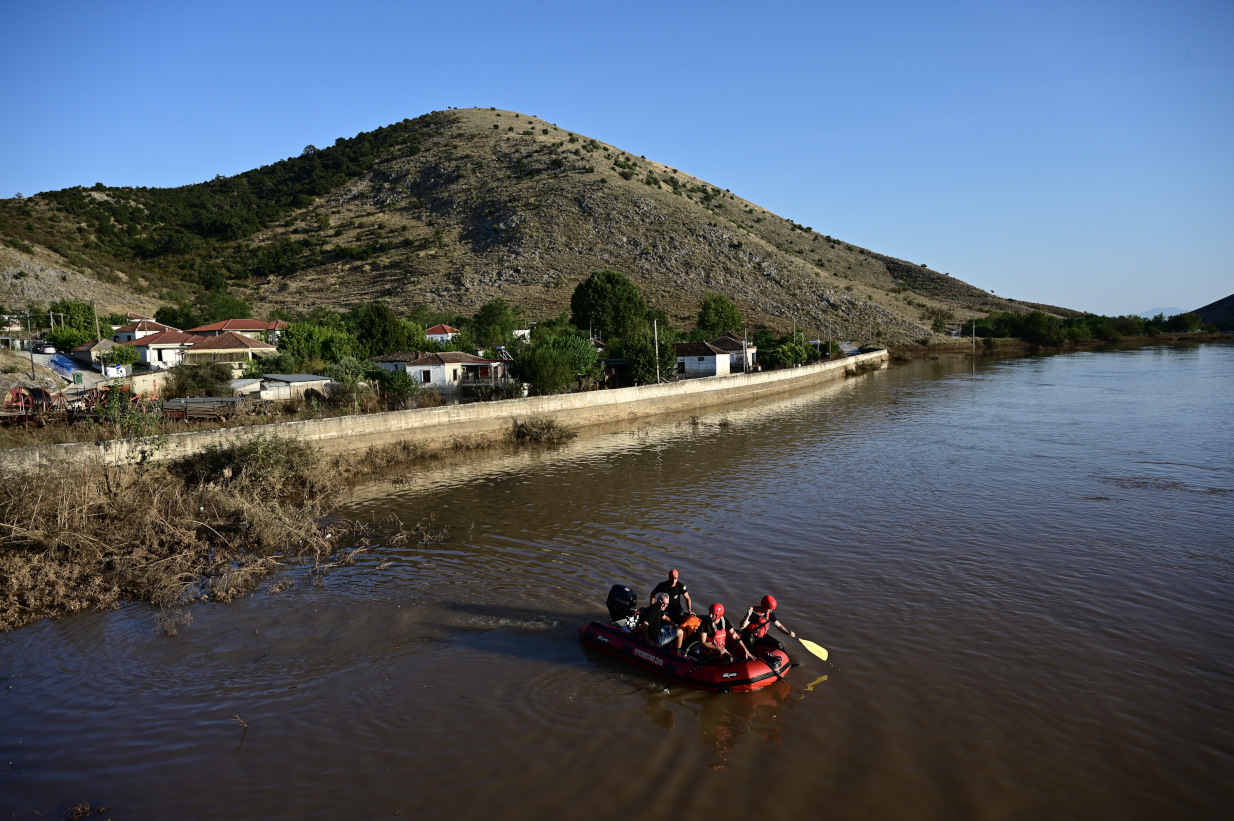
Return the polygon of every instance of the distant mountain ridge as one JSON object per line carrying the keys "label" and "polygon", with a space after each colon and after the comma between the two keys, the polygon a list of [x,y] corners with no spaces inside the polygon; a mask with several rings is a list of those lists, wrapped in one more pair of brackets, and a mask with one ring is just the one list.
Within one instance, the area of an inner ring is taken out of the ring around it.
{"label": "distant mountain ridge", "polygon": [[1136,315],[1145,319],[1151,319],[1159,315],[1163,315],[1167,318],[1186,312],[1184,309],[1172,307],[1165,307],[1161,308],[1155,308],[1140,312]]}
{"label": "distant mountain ridge", "polygon": [[[957,320],[994,311],[1041,310],[1065,317],[1078,312],[995,296],[926,266],[878,254],[777,215],[731,192],[678,170],[516,111],[454,108],[394,124],[248,172],[177,189],[77,188],[0,202],[0,239],[19,252],[133,293],[144,303],[187,299],[202,289],[226,287],[252,301],[260,313],[277,306],[300,311],[322,306],[340,309],[381,298],[400,310],[420,305],[467,314],[492,298],[503,297],[535,321],[566,312],[573,287],[596,269],[621,270],[678,325],[691,326],[706,292],[722,293],[738,305],[751,327],[831,331],[839,337],[905,342],[927,337],[934,316]],[[0,300],[14,275],[0,271]]]}

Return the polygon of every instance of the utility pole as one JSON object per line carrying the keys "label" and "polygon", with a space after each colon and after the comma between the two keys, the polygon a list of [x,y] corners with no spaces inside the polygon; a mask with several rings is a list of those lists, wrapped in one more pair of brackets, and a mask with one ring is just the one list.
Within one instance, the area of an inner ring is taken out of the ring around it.
{"label": "utility pole", "polygon": [[32,335],[30,313],[26,311],[27,329],[27,341],[30,360],[31,372],[31,380],[36,379],[35,364],[33,353],[33,339]]}
{"label": "utility pole", "polygon": [[661,379],[660,374],[660,366],[658,342],[658,319],[653,319],[653,334],[654,354],[656,365],[656,381],[657,385],[660,384]]}
{"label": "utility pole", "polygon": [[97,306],[94,300],[91,300],[92,310],[94,317],[94,321],[96,328],[96,341],[101,341],[100,327],[98,317]]}
{"label": "utility pole", "polygon": [[743,326],[743,373],[750,373],[750,365],[748,349],[748,326]]}

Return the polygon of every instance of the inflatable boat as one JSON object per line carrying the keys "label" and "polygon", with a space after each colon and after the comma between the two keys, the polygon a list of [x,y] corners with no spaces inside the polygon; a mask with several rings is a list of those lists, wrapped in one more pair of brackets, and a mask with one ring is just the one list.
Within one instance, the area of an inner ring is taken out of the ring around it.
{"label": "inflatable boat", "polygon": [[583,644],[622,658],[636,665],[653,671],[680,684],[714,692],[750,692],[783,681],[791,663],[786,653],[778,649],[760,648],[755,660],[726,663],[697,657],[697,644],[685,658],[678,656],[672,648],[658,648],[647,645],[632,629],[635,614],[633,594],[629,589],[618,585],[611,589],[607,603],[612,622],[593,621],[579,629],[579,636]]}

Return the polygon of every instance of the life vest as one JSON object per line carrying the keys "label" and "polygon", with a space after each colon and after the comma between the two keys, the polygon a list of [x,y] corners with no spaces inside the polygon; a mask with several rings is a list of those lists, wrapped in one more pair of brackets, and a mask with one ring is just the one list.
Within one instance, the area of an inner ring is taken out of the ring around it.
{"label": "life vest", "polygon": [[690,614],[680,622],[679,626],[683,629],[685,638],[691,636],[699,627],[702,623],[701,619],[696,615]]}
{"label": "life vest", "polygon": [[771,612],[761,613],[759,608],[754,608],[749,622],[743,632],[748,635],[756,638],[760,638],[766,635],[770,627],[775,620]]}

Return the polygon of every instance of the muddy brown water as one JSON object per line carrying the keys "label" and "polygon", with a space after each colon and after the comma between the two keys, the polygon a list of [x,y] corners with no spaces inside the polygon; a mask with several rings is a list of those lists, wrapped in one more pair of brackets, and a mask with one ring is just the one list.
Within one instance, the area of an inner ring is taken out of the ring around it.
{"label": "muddy brown water", "polygon": [[[113,818],[535,818],[977,818],[1219,818],[1234,802],[1234,345],[969,362],[922,361],[763,405],[589,434],[566,446],[509,455],[477,454],[356,489],[346,512],[373,525],[371,548],[350,567],[287,570],[288,589],[192,611],[193,621],[174,636],[160,635],[151,609],[136,605],[0,634],[0,818],[58,817],[69,804],[109,805]],[[698,610],[716,600],[735,610],[774,592],[783,622],[831,651],[824,663],[796,648],[788,682],[748,696],[694,693],[579,646],[576,627],[601,615],[607,587],[621,581],[645,594],[671,566],[680,568]],[[393,517],[448,532],[440,543],[392,543]]]}

